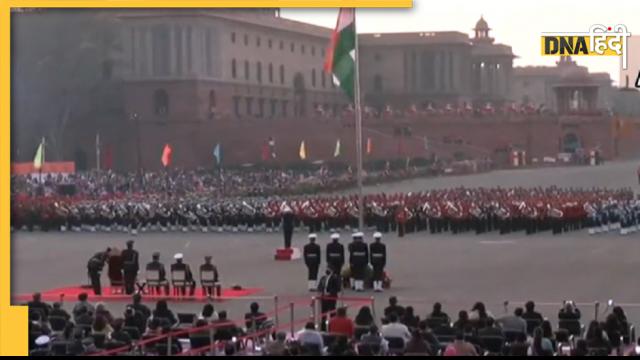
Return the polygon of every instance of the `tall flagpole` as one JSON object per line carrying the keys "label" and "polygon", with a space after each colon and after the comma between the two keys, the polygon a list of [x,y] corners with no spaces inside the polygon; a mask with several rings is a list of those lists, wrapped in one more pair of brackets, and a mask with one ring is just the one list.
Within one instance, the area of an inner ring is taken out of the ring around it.
{"label": "tall flagpole", "polygon": [[359,219],[359,227],[361,231],[364,229],[364,210],[363,187],[363,166],[362,119],[360,92],[359,56],[358,37],[356,15],[356,10],[354,7],[354,22],[355,44],[355,53],[354,60],[355,64],[354,95],[356,123],[356,150],[357,172],[358,199]]}

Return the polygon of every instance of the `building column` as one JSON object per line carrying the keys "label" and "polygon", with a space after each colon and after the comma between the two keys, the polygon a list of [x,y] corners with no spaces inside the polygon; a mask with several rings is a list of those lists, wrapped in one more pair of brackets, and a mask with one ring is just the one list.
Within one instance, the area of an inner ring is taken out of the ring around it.
{"label": "building column", "polygon": [[152,42],[152,37],[151,28],[145,28],[143,32],[143,36],[145,37],[145,45],[146,57],[145,61],[146,65],[145,66],[147,70],[147,75],[149,76],[153,75],[153,67],[154,69]]}
{"label": "building column", "polygon": [[441,66],[441,54],[440,52],[436,52],[434,58],[433,77],[434,75],[434,88],[438,93],[441,89],[440,88]]}
{"label": "building column", "polygon": [[176,45],[176,36],[174,32],[173,30],[172,32],[172,27],[169,27],[169,45],[168,43],[169,51],[169,76],[173,76],[177,73],[176,56],[177,52]]}

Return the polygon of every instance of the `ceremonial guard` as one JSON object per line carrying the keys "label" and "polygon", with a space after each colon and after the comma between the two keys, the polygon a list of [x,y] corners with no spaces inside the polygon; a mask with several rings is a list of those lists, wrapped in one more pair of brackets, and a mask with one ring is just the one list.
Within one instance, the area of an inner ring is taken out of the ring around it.
{"label": "ceremonial guard", "polygon": [[303,251],[303,255],[305,263],[308,269],[308,290],[313,291],[317,290],[317,283],[319,268],[321,261],[321,250],[320,245],[316,244],[317,236],[315,233],[308,235],[309,240],[308,244],[304,246]]}
{"label": "ceremonial guard", "polygon": [[101,273],[109,256],[110,248],[107,248],[107,250],[103,252],[99,252],[92,256],[88,262],[87,266],[88,270],[88,273],[95,296],[100,296],[102,288],[101,285]]}
{"label": "ceremonial guard", "polygon": [[[160,253],[155,251],[152,255],[152,261],[146,265],[146,271],[157,271],[159,275],[158,280],[159,284],[164,284],[165,295],[169,296],[169,284],[166,278],[166,270],[164,264],[160,262]],[[160,293],[160,288],[154,288],[154,292],[158,294]]]}
{"label": "ceremonial guard", "polygon": [[[318,289],[320,295],[321,305],[321,331],[327,331],[327,314],[336,310],[337,299],[341,290],[341,284],[340,275],[332,271],[329,267],[324,276],[321,278]],[[333,316],[333,313],[328,315]]]}
{"label": "ceremonial guard", "polygon": [[127,249],[123,250],[121,255],[122,259],[123,267],[124,281],[125,293],[128,295],[132,295],[135,290],[135,283],[138,271],[139,271],[139,255],[137,251],[133,249],[134,241],[130,240],[126,242]]}
{"label": "ceremonial guard", "polygon": [[383,292],[384,270],[386,263],[387,258],[386,251],[386,246],[381,241],[383,235],[379,232],[375,232],[373,238],[374,236],[374,241],[369,247],[370,261],[373,271],[373,287],[374,291],[379,292]]}
{"label": "ceremonial guard", "polygon": [[[183,254],[179,253],[174,256],[176,262],[171,265],[171,273],[178,271],[184,271],[185,275],[185,281],[189,290],[189,296],[194,296],[196,284],[193,278],[193,275],[188,264],[183,263]],[[181,295],[184,296],[185,294],[185,289],[181,289]]]}
{"label": "ceremonial guard", "polygon": [[340,236],[338,233],[334,233],[331,235],[332,243],[327,244],[326,251],[326,257],[327,265],[335,274],[340,275],[345,262],[345,253],[344,246],[339,242]]}
{"label": "ceremonial guard", "polygon": [[353,243],[349,246],[350,258],[350,266],[351,276],[354,280],[354,290],[359,292],[364,291],[364,280],[366,273],[367,266],[369,262],[369,251],[368,247],[364,241],[364,234],[361,232],[357,232],[353,234]]}

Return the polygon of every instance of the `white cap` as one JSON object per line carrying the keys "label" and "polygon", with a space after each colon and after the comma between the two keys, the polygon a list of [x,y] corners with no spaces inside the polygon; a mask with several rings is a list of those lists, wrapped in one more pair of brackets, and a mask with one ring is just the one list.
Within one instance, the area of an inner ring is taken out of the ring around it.
{"label": "white cap", "polygon": [[308,238],[311,239],[317,239],[317,234],[313,233],[312,233],[308,235]]}
{"label": "white cap", "polygon": [[180,260],[183,259],[183,255],[182,253],[178,253],[174,255],[174,259],[176,260]]}
{"label": "white cap", "polygon": [[373,235],[374,238],[382,238],[382,233],[378,232],[375,232]]}
{"label": "white cap", "polygon": [[352,234],[352,237],[357,238],[363,238],[364,236],[365,235],[361,232],[356,232]]}
{"label": "white cap", "polygon": [[35,340],[35,344],[38,346],[44,346],[50,343],[50,337],[46,335],[41,335]]}
{"label": "white cap", "polygon": [[338,233],[333,233],[332,235],[331,233],[331,238],[332,240],[336,239],[340,239],[340,234]]}

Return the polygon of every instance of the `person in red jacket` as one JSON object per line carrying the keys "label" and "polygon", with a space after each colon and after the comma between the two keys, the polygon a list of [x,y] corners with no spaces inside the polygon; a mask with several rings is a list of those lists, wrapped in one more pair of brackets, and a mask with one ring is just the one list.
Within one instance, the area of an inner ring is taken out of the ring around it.
{"label": "person in red jacket", "polygon": [[354,331],[355,327],[353,321],[347,317],[346,308],[342,307],[337,310],[337,315],[330,320],[328,329],[329,333],[337,335],[343,335],[350,339],[354,337]]}

